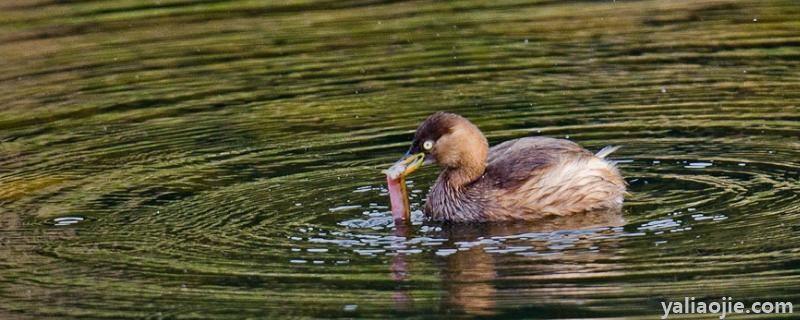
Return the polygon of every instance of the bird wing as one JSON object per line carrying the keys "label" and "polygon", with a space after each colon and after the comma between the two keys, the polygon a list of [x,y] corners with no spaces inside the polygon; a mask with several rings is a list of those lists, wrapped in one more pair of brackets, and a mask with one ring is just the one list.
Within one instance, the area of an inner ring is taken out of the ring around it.
{"label": "bird wing", "polygon": [[489,154],[486,175],[492,181],[495,188],[511,188],[526,182],[536,170],[558,162],[562,156],[570,154],[592,154],[573,142],[567,140],[542,137],[527,137],[504,142],[491,148]]}

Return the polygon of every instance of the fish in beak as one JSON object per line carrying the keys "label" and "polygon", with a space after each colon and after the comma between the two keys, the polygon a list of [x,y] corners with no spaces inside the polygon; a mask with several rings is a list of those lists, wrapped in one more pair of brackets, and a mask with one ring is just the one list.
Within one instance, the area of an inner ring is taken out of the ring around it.
{"label": "fish in beak", "polygon": [[405,182],[405,177],[409,175],[418,169],[423,165],[425,158],[425,153],[419,153],[411,155],[406,154],[403,158],[396,162],[388,169],[383,171],[387,178],[387,185],[389,193],[393,217],[395,221],[403,221],[410,222],[410,208],[407,190]]}

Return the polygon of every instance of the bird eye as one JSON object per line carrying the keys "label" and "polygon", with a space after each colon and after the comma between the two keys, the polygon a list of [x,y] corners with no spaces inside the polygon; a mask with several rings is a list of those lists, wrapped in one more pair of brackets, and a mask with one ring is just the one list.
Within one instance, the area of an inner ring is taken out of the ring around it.
{"label": "bird eye", "polygon": [[425,141],[423,145],[423,148],[426,150],[430,150],[433,146],[433,142],[429,140],[430,141]]}

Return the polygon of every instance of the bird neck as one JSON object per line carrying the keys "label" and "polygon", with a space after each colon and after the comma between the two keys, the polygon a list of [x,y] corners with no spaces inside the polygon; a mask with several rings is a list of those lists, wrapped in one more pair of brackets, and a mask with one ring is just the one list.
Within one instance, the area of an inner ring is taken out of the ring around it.
{"label": "bird neck", "polygon": [[448,168],[443,171],[440,178],[450,189],[460,190],[477,180],[483,175],[485,168],[485,163],[476,163],[469,166],[463,166],[452,168]]}
{"label": "bird neck", "polygon": [[476,188],[475,182],[479,180],[483,174],[483,171],[478,172],[475,167],[464,168],[463,166],[458,168],[448,168],[443,171],[434,185],[428,197],[426,208],[426,212],[430,218],[436,221],[478,221],[482,219],[484,201],[480,195],[480,188]]}
{"label": "bird neck", "polygon": [[428,197],[427,210],[433,220],[446,221],[477,221],[482,219],[484,202],[478,183],[486,170],[488,159],[488,142],[476,127],[474,130],[457,130],[445,139],[456,139],[463,143],[457,144],[460,148],[445,153],[444,161],[440,162],[444,170],[442,172]]}

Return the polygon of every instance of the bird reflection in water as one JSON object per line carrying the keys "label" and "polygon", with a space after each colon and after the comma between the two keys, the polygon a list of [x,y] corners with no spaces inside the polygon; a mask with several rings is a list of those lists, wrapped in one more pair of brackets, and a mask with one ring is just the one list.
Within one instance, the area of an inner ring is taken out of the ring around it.
{"label": "bird reflection in water", "polygon": [[[407,283],[410,275],[409,265],[406,259],[405,255],[398,253],[391,258],[391,272],[392,278],[396,283],[396,289],[393,295],[393,299],[397,310],[411,310],[413,306],[413,300],[408,292]],[[394,231],[394,235],[399,238],[406,239],[410,238],[410,232],[411,224],[397,221]]]}
{"label": "bird reflection in water", "polygon": [[[569,286],[564,280],[584,278],[599,274],[610,275],[618,268],[612,261],[615,257],[607,252],[616,250],[589,250],[595,246],[614,247],[619,243],[614,235],[625,222],[619,211],[611,211],[552,218],[535,222],[513,223],[475,223],[469,224],[451,223],[437,224],[437,231],[425,236],[448,239],[442,246],[459,249],[439,259],[442,289],[442,307],[455,312],[477,315],[492,315],[497,313],[499,303],[504,299],[525,299],[532,304],[552,304],[575,303],[593,290],[602,290],[588,286]],[[409,312],[414,307],[408,284],[413,272],[413,265],[405,254],[399,253],[391,258],[391,275],[396,284],[396,290],[393,296],[396,310]],[[412,238],[410,224],[397,221],[394,234],[400,242]],[[540,282],[541,286],[520,288],[502,288],[497,285],[499,279],[506,285],[516,280],[524,280],[527,284]],[[521,253],[496,247],[498,241],[508,244],[513,243],[515,248],[528,247],[533,249]],[[572,242],[571,251],[558,247],[558,242]],[[558,286],[547,286],[550,281],[559,282]],[[604,292],[620,289],[603,287]]]}

